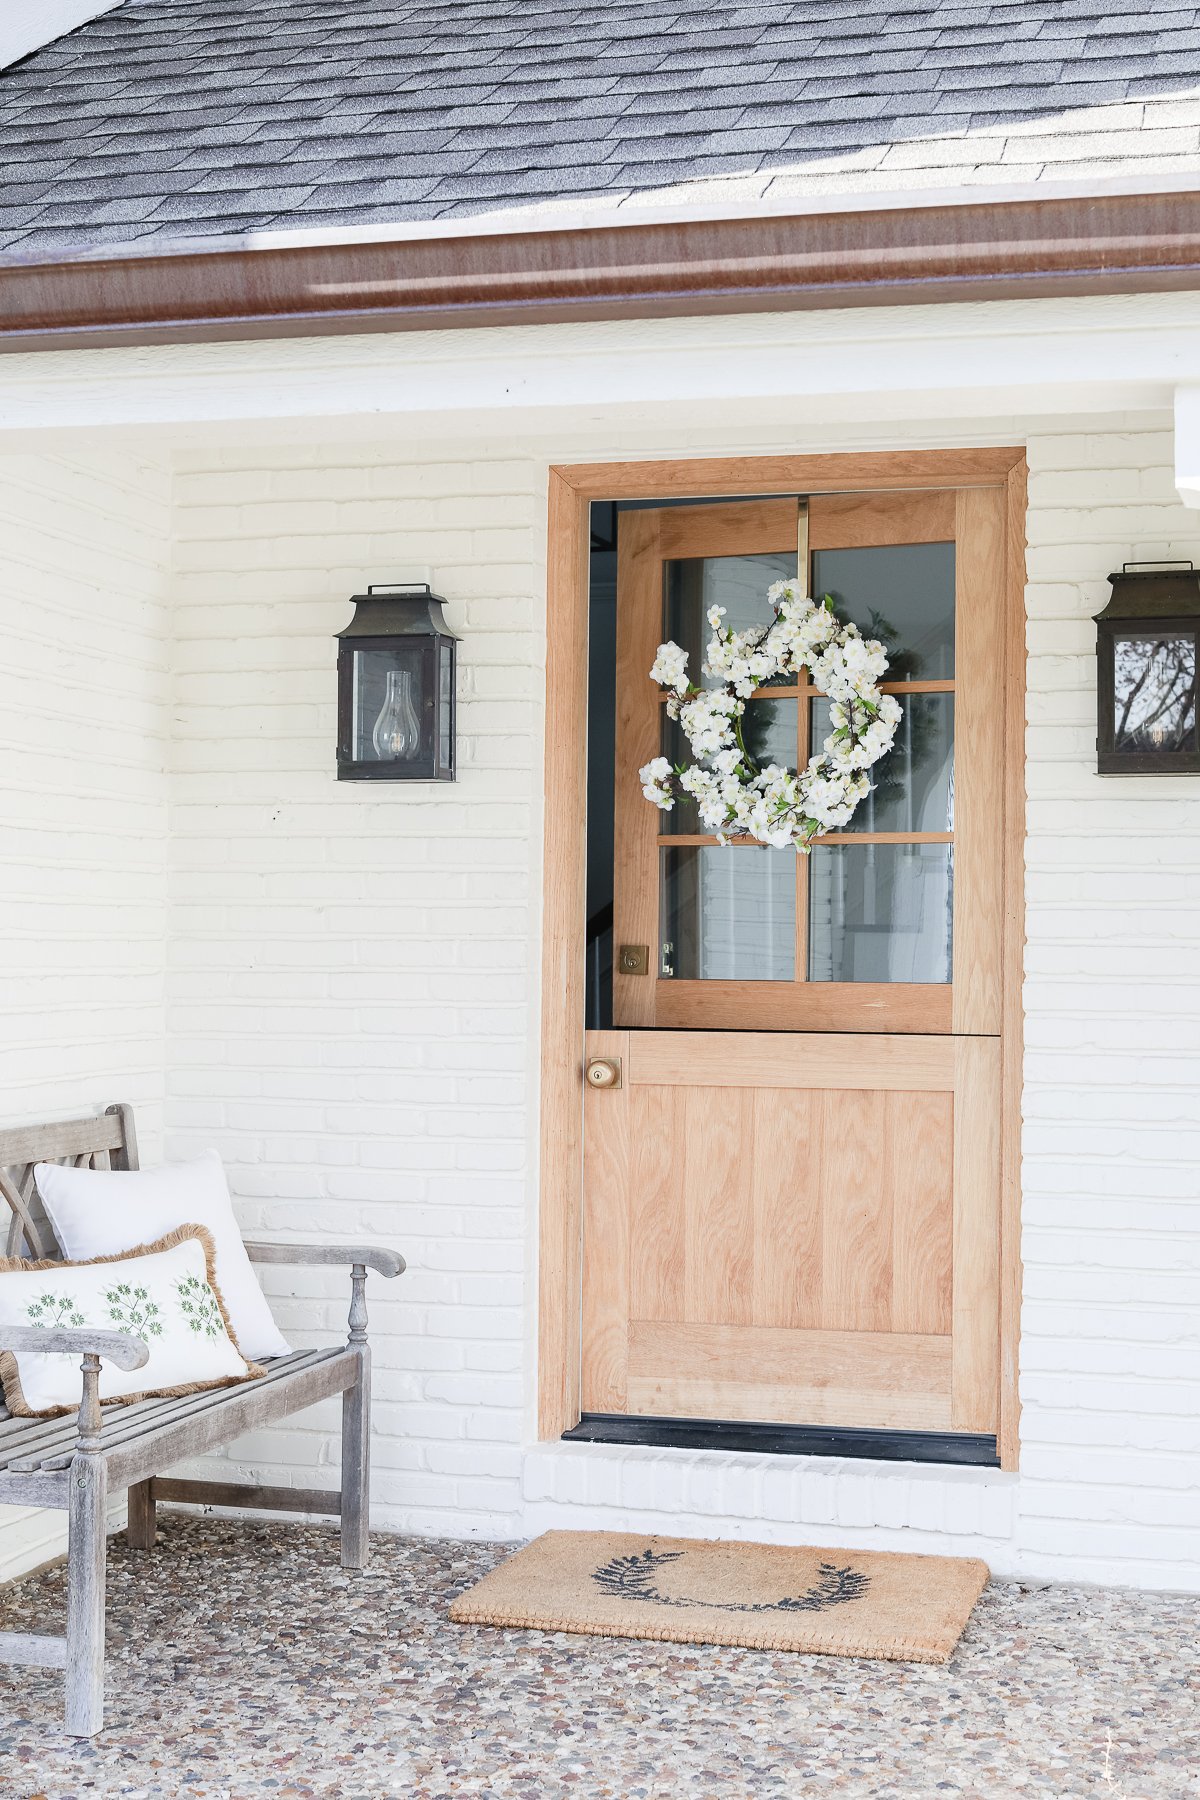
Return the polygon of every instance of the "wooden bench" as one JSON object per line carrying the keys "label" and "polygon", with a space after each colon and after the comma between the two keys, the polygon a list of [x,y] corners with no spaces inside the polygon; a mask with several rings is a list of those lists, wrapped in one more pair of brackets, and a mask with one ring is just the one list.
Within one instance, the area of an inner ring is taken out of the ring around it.
{"label": "wooden bench", "polygon": [[[66,1730],[77,1737],[95,1735],[103,1724],[106,1505],[109,1493],[128,1489],[128,1540],[134,1549],[151,1550],[155,1540],[155,1507],[159,1499],[340,1515],[342,1566],[363,1568],[368,1544],[370,1358],[364,1290],[368,1268],[393,1278],[406,1268],[399,1254],[366,1246],[246,1243],[253,1262],[348,1266],[351,1290],[348,1343],[332,1350],[301,1350],[266,1362],[266,1376],[240,1386],[102,1410],[97,1396],[101,1363],[107,1357],[123,1369],[139,1368],[149,1356],[142,1339],[122,1332],[85,1329],[9,1331],[2,1349],[67,1351],[81,1355],[82,1389],[79,1413],[51,1419],[14,1418],[0,1405],[0,1504],[61,1508],[68,1513],[68,1589],[66,1637],[0,1631],[0,1662],[66,1669]],[[342,1396],[342,1490],[333,1492],[163,1479],[163,1470],[340,1392]],[[33,1170],[37,1162],[59,1161],[103,1170],[138,1167],[132,1108],[117,1105],[98,1117],[0,1131],[0,1192],[12,1215],[5,1253],[41,1259],[61,1255],[37,1200]]]}

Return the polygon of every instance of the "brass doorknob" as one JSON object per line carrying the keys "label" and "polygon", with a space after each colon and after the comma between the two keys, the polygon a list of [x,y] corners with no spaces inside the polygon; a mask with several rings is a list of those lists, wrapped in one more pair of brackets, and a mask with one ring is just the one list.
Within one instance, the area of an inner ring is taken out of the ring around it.
{"label": "brass doorknob", "polygon": [[620,1059],[590,1058],[585,1067],[585,1078],[588,1085],[596,1089],[614,1089],[622,1086],[622,1067]]}

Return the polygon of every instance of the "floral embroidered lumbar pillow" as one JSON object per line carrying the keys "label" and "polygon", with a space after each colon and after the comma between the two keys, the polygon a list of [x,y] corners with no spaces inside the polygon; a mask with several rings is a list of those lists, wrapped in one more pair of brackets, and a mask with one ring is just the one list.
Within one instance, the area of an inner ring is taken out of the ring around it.
{"label": "floral embroidered lumbar pillow", "polygon": [[79,1353],[10,1351],[3,1348],[9,1327],[40,1328],[50,1331],[84,1328],[126,1332],[141,1338],[149,1349],[149,1362],[134,1371],[122,1371],[107,1359],[101,1363],[100,1401],[126,1404],[148,1396],[182,1394],[251,1380],[265,1372],[243,1356],[230,1326],[216,1276],[213,1238],[202,1226],[189,1225],[127,1254],[78,1263],[0,1259],[0,1377],[8,1410],[16,1416],[49,1416],[78,1409],[82,1388]]}

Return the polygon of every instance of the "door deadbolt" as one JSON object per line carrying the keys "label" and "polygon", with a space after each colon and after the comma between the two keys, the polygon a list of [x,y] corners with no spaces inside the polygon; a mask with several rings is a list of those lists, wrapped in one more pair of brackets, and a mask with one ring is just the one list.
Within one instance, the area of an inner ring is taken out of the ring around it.
{"label": "door deadbolt", "polygon": [[588,1086],[597,1089],[615,1089],[622,1087],[622,1066],[620,1058],[607,1059],[603,1058],[593,1058],[588,1060],[585,1069],[585,1079]]}
{"label": "door deadbolt", "polygon": [[643,976],[649,972],[649,945],[622,944],[619,948],[618,957],[618,967],[621,974]]}

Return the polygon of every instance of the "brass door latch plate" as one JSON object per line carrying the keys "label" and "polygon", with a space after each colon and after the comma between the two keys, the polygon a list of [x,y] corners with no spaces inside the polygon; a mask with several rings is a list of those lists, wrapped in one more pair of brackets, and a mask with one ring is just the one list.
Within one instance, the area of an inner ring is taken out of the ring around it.
{"label": "brass door latch plate", "polygon": [[649,945],[640,945],[623,944],[619,947],[618,958],[618,969],[621,974],[633,976],[643,976],[648,973],[649,963]]}

